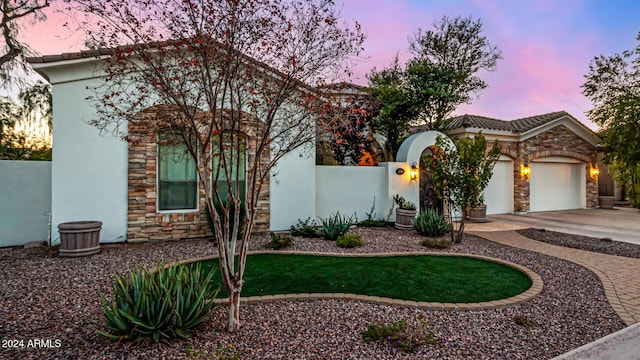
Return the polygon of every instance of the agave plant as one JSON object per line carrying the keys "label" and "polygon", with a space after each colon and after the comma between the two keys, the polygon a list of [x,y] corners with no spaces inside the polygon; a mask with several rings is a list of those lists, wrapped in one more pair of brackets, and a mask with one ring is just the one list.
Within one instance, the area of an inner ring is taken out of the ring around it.
{"label": "agave plant", "polygon": [[450,225],[442,214],[438,211],[434,209],[428,209],[425,211],[423,211],[415,218],[413,223],[414,227],[420,234],[431,237],[439,237],[444,235],[450,230]]}
{"label": "agave plant", "polygon": [[349,229],[357,221],[352,217],[347,217],[343,216],[338,212],[334,215],[330,215],[329,217],[320,219],[321,225],[321,229],[324,239],[331,240],[336,240],[340,236],[345,234]]}
{"label": "agave plant", "polygon": [[111,300],[107,299],[104,294],[100,294],[104,315],[101,323],[96,323],[98,333],[112,339],[141,341],[149,338],[158,343],[163,338],[169,339],[173,337],[186,338],[191,336],[190,329],[200,324],[208,313],[220,287],[214,287],[212,282],[214,271],[203,272],[199,263],[194,266],[184,265],[164,266],[163,262],[157,271],[151,271],[146,267],[136,266],[135,270],[130,271],[127,277],[116,277],[112,289],[114,294]]}

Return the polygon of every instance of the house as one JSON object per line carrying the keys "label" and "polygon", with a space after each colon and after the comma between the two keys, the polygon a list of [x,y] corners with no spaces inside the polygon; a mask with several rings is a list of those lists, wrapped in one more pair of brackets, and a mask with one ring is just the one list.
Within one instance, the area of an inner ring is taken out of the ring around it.
{"label": "house", "polygon": [[[98,51],[84,52],[29,58],[31,65],[53,85],[53,158],[51,166],[51,224],[53,233],[57,234],[57,225],[63,222],[82,220],[99,220],[103,222],[101,242],[138,241],[204,237],[210,235],[202,202],[174,201],[168,205],[159,199],[162,165],[158,155],[163,144],[147,139],[135,142],[126,142],[115,136],[101,134],[98,129],[87,122],[96,116],[96,110],[85,99],[92,94],[88,89],[101,75],[95,71],[97,65],[108,53]],[[476,134],[481,131],[489,139],[498,139],[503,149],[494,177],[485,193],[489,213],[522,212],[594,207],[597,201],[597,180],[590,177],[589,168],[595,161],[595,146],[600,140],[575,118],[563,111],[508,122],[499,120],[467,115],[452,119],[445,131],[449,136],[456,137]],[[337,211],[363,219],[372,207],[377,218],[385,218],[389,212],[394,194],[400,194],[417,204],[420,196],[420,179],[411,173],[417,167],[422,153],[434,143],[439,132],[414,133],[403,146],[396,162],[383,162],[377,166],[357,167],[317,166],[314,146],[291,153],[280,160],[260,203],[256,231],[286,230],[300,219],[323,217]],[[130,140],[138,135],[136,127],[142,125],[133,123],[128,128]],[[522,176],[521,168],[530,170],[530,177]]]}
{"label": "house", "polygon": [[601,141],[590,129],[566,112],[562,111],[507,121],[471,115],[456,116],[446,125],[444,132],[452,138],[475,135],[481,131],[488,140],[498,140],[502,149],[501,156],[494,169],[494,175],[485,193],[488,214],[494,214],[516,212],[528,212],[588,208],[598,206],[598,174],[594,171],[597,167],[597,146]]}

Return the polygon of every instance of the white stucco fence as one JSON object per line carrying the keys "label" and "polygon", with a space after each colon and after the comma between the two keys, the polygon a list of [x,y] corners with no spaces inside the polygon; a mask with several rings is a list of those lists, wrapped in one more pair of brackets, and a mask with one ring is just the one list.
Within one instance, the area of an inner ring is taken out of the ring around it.
{"label": "white stucco fence", "polygon": [[[365,220],[375,198],[375,213],[374,218],[386,220],[390,209],[393,203],[393,196],[398,194],[417,204],[419,199],[417,180],[410,180],[410,166],[406,163],[382,163],[378,166],[372,167],[316,166],[316,217],[326,217],[337,212],[346,216],[356,216],[358,220]],[[396,172],[400,167],[404,170],[400,176]],[[388,220],[395,221],[395,212]]]}
{"label": "white stucco fence", "polygon": [[43,161],[0,161],[0,247],[22,245],[31,241],[48,240],[48,231],[49,215],[51,211],[51,162]]}

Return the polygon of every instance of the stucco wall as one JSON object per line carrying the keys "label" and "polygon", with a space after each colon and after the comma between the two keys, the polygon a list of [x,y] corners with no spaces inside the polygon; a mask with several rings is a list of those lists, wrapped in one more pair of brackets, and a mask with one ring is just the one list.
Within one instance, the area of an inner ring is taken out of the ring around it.
{"label": "stucco wall", "polygon": [[[375,219],[387,219],[388,213],[393,203],[393,196],[399,194],[409,201],[417,204],[419,200],[419,190],[417,180],[410,180],[410,165],[406,163],[396,162],[392,163],[382,163],[375,167],[323,166],[316,166],[316,217],[326,217],[338,211],[342,214],[348,216],[356,215],[359,221],[367,218],[366,213],[370,212],[375,196]],[[405,172],[401,175],[396,174],[397,168],[402,168]],[[395,221],[395,211],[388,220]]]}
{"label": "stucco wall", "polygon": [[273,231],[288,230],[290,226],[295,225],[298,219],[315,218],[316,200],[315,190],[316,185],[315,151],[309,147],[291,153],[281,158],[273,172],[270,182],[270,229]]}
{"label": "stucco wall", "polygon": [[51,211],[51,162],[45,161],[0,161],[0,212],[0,247],[9,246],[23,245],[31,241],[47,240],[49,215]]}
{"label": "stucco wall", "polygon": [[[92,80],[84,80],[59,83],[53,77],[53,132],[52,189],[52,223],[54,239],[59,239],[57,225],[63,222],[85,220],[98,220],[103,222],[100,242],[125,241],[127,229],[127,143],[109,134],[101,136],[97,128],[85,122],[95,117],[95,109],[84,99],[91,94],[86,88]],[[62,73],[60,79],[65,79]]]}

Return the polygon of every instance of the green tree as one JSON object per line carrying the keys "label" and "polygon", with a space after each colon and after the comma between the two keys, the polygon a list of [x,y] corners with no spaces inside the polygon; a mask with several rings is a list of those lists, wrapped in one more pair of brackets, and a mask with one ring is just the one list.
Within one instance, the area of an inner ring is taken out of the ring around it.
{"label": "green tree", "polygon": [[491,71],[495,70],[497,62],[501,57],[501,53],[496,46],[491,45],[488,39],[482,35],[482,23],[480,19],[475,20],[470,17],[457,17],[453,19],[446,16],[434,24],[434,30],[424,31],[420,28],[410,43],[409,49],[414,56],[409,62],[406,70],[407,84],[413,96],[421,106],[421,119],[427,122],[431,129],[439,130],[445,120],[461,103],[470,103],[473,95],[477,95],[489,85],[477,75],[481,71]]}
{"label": "green tree", "polygon": [[[601,135],[603,140],[605,160],[615,179],[622,183],[629,198],[635,207],[640,207],[640,43],[635,49],[610,56],[601,55],[594,58],[589,65],[589,73],[585,75],[586,81],[582,86],[583,94],[593,102],[593,108],[587,112],[587,117],[602,129]],[[640,42],[640,32],[636,38]]]}
{"label": "green tree", "polygon": [[457,140],[454,145],[449,139],[439,136],[436,141],[436,148],[430,155],[426,155],[424,160],[430,170],[434,183],[434,187],[439,196],[448,206],[449,214],[460,212],[461,216],[456,237],[451,231],[452,243],[460,243],[463,239],[466,220],[470,210],[483,204],[484,200],[482,194],[489,183],[493,173],[493,169],[500,155],[501,149],[496,139],[491,148],[481,132],[473,138],[467,137]]}
{"label": "green tree", "polygon": [[378,115],[374,117],[371,122],[371,126],[374,131],[384,136],[386,140],[384,145],[385,157],[387,161],[394,161],[402,140],[409,129],[412,121],[416,119],[419,113],[419,107],[405,85],[405,76],[404,71],[399,64],[398,57],[396,56],[391,66],[378,72],[375,68],[367,75],[370,85],[370,91],[373,97],[381,103]]}
{"label": "green tree", "polygon": [[27,129],[34,129],[44,126],[51,133],[52,108],[51,103],[51,86],[38,81],[37,83],[21,91],[16,99],[9,97],[0,97],[0,159],[5,160],[51,160],[51,149],[48,143],[31,135],[24,131],[17,131],[16,126],[23,123]]}

